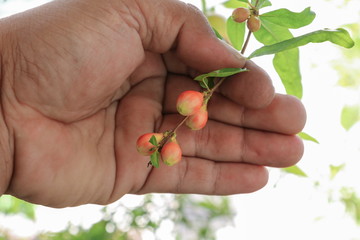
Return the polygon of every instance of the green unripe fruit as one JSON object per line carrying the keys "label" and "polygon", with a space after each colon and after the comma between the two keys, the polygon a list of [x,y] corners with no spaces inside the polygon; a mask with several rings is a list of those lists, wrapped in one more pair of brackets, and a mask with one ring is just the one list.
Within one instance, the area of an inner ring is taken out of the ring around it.
{"label": "green unripe fruit", "polygon": [[155,136],[156,140],[158,143],[162,140],[163,136],[163,134],[161,133],[148,133],[140,136],[137,141],[136,144],[137,151],[141,154],[145,156],[150,156],[154,151],[155,153],[156,148],[151,142],[150,144],[150,140],[152,136]]}
{"label": "green unripe fruit", "polygon": [[245,21],[249,18],[251,13],[250,9],[242,7],[238,8],[237,8],[233,11],[232,15],[232,19],[236,22],[241,23]]}
{"label": "green unripe fruit", "polygon": [[259,17],[253,15],[251,16],[250,17],[247,22],[247,27],[251,32],[255,32],[259,30],[261,26],[261,19],[260,21]]}
{"label": "green unripe fruit", "polygon": [[166,165],[171,166],[181,161],[182,155],[182,151],[179,145],[176,141],[170,141],[163,146],[161,150],[161,158],[162,160]]}
{"label": "green unripe fruit", "polygon": [[201,107],[203,103],[204,98],[202,93],[196,91],[192,91],[188,90],[190,91],[185,91],[180,94],[177,100],[176,106],[179,113],[184,116],[188,116],[193,114],[198,111]]}
{"label": "green unripe fruit", "polygon": [[199,111],[192,115],[190,115],[186,121],[186,126],[193,130],[198,130],[202,129],[206,125],[208,118],[208,112],[206,108],[206,105],[205,105],[201,107]]}

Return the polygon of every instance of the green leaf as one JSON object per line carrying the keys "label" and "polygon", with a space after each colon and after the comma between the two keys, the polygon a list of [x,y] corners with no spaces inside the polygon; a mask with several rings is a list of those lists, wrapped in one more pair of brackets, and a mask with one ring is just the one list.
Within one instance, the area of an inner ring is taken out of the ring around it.
{"label": "green leaf", "polygon": [[303,89],[301,80],[302,80],[300,69],[299,60],[299,50],[297,49],[293,49],[275,54],[273,61],[273,65],[281,80],[286,90],[287,94],[295,96],[301,99],[303,94]]}
{"label": "green leaf", "polygon": [[205,89],[209,90],[214,87],[215,83],[214,85],[214,78],[204,78],[202,82],[200,82],[201,87],[205,88]]}
{"label": "green leaf", "polygon": [[153,166],[157,168],[159,167],[160,157],[160,153],[157,151],[156,151],[150,156],[150,160],[152,165]]}
{"label": "green leaf", "polygon": [[257,0],[252,0],[251,3],[254,6],[258,9],[264,8],[265,7],[270,6],[272,5],[270,1],[268,0],[259,0],[257,6],[256,4]]}
{"label": "green leaf", "polygon": [[212,28],[212,29],[218,39],[223,40],[224,39],[222,35],[213,27]]}
{"label": "green leaf", "polygon": [[153,135],[152,135],[149,141],[152,145],[157,146],[158,146],[158,144],[155,136]]}
{"label": "green leaf", "polygon": [[318,140],[308,134],[304,132],[299,132],[301,133],[296,134],[304,140],[311,141],[319,144]]}
{"label": "green leaf", "polygon": [[292,174],[293,174],[300,177],[307,177],[307,174],[297,166],[296,165],[291,167],[285,168],[282,170],[286,172]]}
{"label": "green leaf", "polygon": [[309,7],[300,12],[301,13],[297,13],[287,10],[289,9],[280,9],[262,14],[261,15],[261,19],[265,19],[268,21],[287,28],[298,28],[303,27],[310,24],[315,18],[316,14],[312,11],[311,12],[310,7]]}
{"label": "green leaf", "polygon": [[344,106],[341,113],[341,125],[342,125],[344,129],[348,130],[354,125],[358,122],[360,121],[360,105],[354,105],[352,106]]}
{"label": "green leaf", "polygon": [[342,164],[337,166],[331,165],[329,166],[330,170],[330,179],[334,179],[338,173],[344,169],[345,168],[345,164]]}
{"label": "green leaf", "polygon": [[198,81],[202,81],[207,78],[212,77],[228,77],[236,74],[242,72],[249,71],[245,68],[224,68],[222,69],[217,70],[204,74],[200,75],[194,78],[194,80]]}
{"label": "green leaf", "polygon": [[247,0],[229,0],[221,4],[224,6],[224,7],[234,9],[234,8],[243,7],[247,7],[248,5]]}
{"label": "green leaf", "polygon": [[[302,88],[300,68],[299,61],[299,49],[292,49],[290,50],[279,53],[274,56],[273,63],[274,67],[278,74],[285,88],[287,93],[296,96],[301,99],[302,95]],[[262,25],[259,31],[255,32],[254,35],[258,41],[265,45],[269,45],[289,39],[294,38],[290,31],[286,28],[273,23],[265,19],[262,20]]]}
{"label": "green leaf", "polygon": [[346,48],[350,48],[354,46],[354,43],[349,34],[345,29],[339,28],[340,29],[332,30],[328,29],[315,31],[298,37],[293,38],[280,42],[270,45],[262,47],[256,50],[251,54],[250,54],[249,58],[252,58],[276,53],[303,46],[309,43],[319,43],[323,42],[328,41]]}
{"label": "green leaf", "polygon": [[293,38],[293,36],[290,31],[286,28],[273,23],[269,21],[265,18],[263,19],[261,15],[260,18],[262,22],[261,27],[258,31],[254,32],[254,35],[257,40],[265,45],[269,45],[273,44],[289,39]]}
{"label": "green leaf", "polygon": [[238,50],[241,50],[242,47],[244,42],[245,32],[245,22],[239,23],[234,21],[231,16],[230,16],[227,21],[227,31],[228,37],[233,47]]}

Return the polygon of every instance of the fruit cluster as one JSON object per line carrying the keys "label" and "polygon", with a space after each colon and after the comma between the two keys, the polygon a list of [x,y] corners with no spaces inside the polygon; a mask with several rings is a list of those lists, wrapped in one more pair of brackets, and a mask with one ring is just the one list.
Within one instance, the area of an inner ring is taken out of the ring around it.
{"label": "fruit cluster", "polygon": [[196,91],[185,91],[179,95],[176,105],[178,112],[182,115],[187,117],[185,124],[192,130],[200,130],[206,125],[208,117],[207,106],[206,101],[204,101],[204,94]]}
{"label": "fruit cluster", "polygon": [[[171,131],[167,131],[164,133],[146,133],[139,137],[136,144],[137,151],[144,156],[151,156],[155,158],[155,160],[149,162],[153,165],[158,165],[158,160],[159,158],[167,165],[171,166],[181,161],[182,155],[182,151],[176,139],[176,129]],[[181,126],[184,122],[191,130],[200,130],[206,125],[208,118],[207,103],[209,96],[206,92],[202,93],[197,91],[183,91],[178,97],[176,104],[178,112],[186,118],[177,126]]]}
{"label": "fruit cluster", "polygon": [[260,21],[258,10],[252,7],[251,8],[239,7],[234,10],[232,14],[232,17],[235,22],[241,23],[247,21],[247,27],[251,32],[255,32],[259,30],[261,26],[261,19]]}

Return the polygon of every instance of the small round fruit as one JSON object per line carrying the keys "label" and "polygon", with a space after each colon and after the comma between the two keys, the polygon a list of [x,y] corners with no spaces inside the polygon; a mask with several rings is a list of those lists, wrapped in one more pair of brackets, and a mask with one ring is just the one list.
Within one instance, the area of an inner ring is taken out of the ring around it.
{"label": "small round fruit", "polygon": [[199,111],[192,115],[190,115],[186,121],[186,126],[193,130],[198,130],[202,129],[206,125],[208,118],[208,112],[206,108],[206,106],[202,106]]}
{"label": "small round fruit", "polygon": [[190,91],[185,91],[180,94],[177,100],[176,106],[179,113],[184,116],[188,116],[193,114],[198,111],[201,107],[203,103],[204,98],[202,93],[197,91],[193,91],[189,90]]}
{"label": "small round fruit", "polygon": [[255,32],[259,30],[261,26],[261,19],[260,21],[259,17],[253,15],[251,16],[250,17],[247,22],[247,26],[248,28],[251,32]]}
{"label": "small round fruit", "polygon": [[162,160],[166,165],[171,166],[181,161],[182,153],[182,151],[179,145],[176,141],[170,141],[163,146],[161,150],[161,158]]}
{"label": "small round fruit", "polygon": [[149,142],[152,136],[156,136],[155,137],[158,143],[159,142],[162,140],[163,136],[163,134],[161,133],[148,133],[140,136],[137,141],[136,144],[137,151],[141,154],[145,156],[150,156],[155,150],[155,146]]}
{"label": "small round fruit", "polygon": [[242,7],[238,8],[237,8],[233,11],[232,15],[232,19],[236,22],[241,23],[245,21],[249,18],[251,13],[250,10],[250,9]]}

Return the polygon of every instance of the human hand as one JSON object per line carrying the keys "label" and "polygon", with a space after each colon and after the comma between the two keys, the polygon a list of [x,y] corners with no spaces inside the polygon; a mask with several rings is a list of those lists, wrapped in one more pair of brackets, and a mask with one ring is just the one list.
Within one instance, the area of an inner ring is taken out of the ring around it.
{"label": "human hand", "polygon": [[[266,184],[268,176],[264,166],[283,167],[293,165],[302,157],[303,144],[294,134],[302,130],[305,120],[305,111],[300,102],[293,97],[275,94],[269,76],[251,61],[246,61],[214,36],[201,13],[194,8],[179,1],[169,0],[136,1],[132,0],[114,1],[79,0],[75,1],[55,1],[24,13],[0,21],[1,43],[1,136],[0,163],[1,177],[0,190],[31,202],[56,207],[62,207],[90,203],[107,204],[128,193],[139,194],[157,192],[215,194],[220,195],[255,191]],[[199,88],[192,79],[196,74],[226,67],[245,67],[251,70],[227,79],[209,103],[209,122],[202,131],[192,131],[185,128],[178,129],[178,140],[183,151],[183,161],[172,167],[162,166],[158,169],[146,168],[148,159],[136,153],[135,144],[138,135],[149,132],[160,132],[173,127],[182,118],[176,113],[175,100],[181,91]]]}

